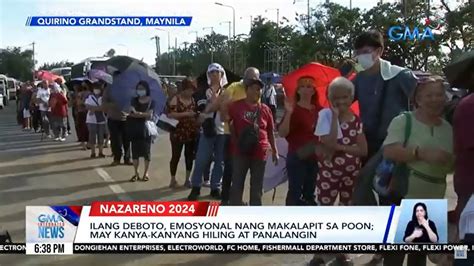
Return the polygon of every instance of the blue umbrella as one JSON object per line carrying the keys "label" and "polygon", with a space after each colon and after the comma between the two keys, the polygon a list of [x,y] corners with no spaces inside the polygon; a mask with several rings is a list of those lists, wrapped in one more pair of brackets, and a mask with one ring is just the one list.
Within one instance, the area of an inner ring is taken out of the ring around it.
{"label": "blue umbrella", "polygon": [[268,72],[260,75],[260,79],[261,79],[265,82],[267,81],[270,77],[273,83],[281,83],[281,76],[279,74],[272,72]]}
{"label": "blue umbrella", "polygon": [[[136,59],[128,57],[120,56],[122,57],[110,59],[110,63],[108,69],[109,73],[113,73],[113,82],[110,88],[111,97],[116,101],[119,107],[123,110],[128,110],[131,104],[131,100],[136,96],[135,91],[137,84],[141,81],[145,81],[149,84],[150,90],[150,95],[155,103],[154,115],[158,116],[163,112],[167,98],[161,87],[160,77],[146,64]],[[126,63],[117,67],[118,60]]]}

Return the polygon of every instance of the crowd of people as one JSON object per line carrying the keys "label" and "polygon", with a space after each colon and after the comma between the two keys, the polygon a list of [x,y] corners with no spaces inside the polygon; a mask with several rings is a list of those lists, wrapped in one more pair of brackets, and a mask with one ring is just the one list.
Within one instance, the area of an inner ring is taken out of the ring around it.
{"label": "crowd of people", "polygon": [[[266,90],[258,69],[250,67],[245,70],[241,81],[228,84],[224,67],[214,62],[207,69],[208,88],[198,89],[194,79],[186,78],[180,83],[175,92],[169,94],[164,114],[179,122],[170,131],[171,156],[169,166],[170,188],[175,188],[181,183],[190,189],[188,200],[199,200],[203,186],[210,186],[210,196],[226,205],[242,205],[245,180],[250,170],[250,193],[249,205],[262,205],[263,182],[267,157],[277,164],[279,157],[276,141],[277,136],[287,139],[288,147],[286,162],[288,185],[286,206],[334,205],[338,199],[338,205],[384,205],[399,204],[402,199],[444,199],[447,183],[447,175],[454,171],[454,184],[458,199],[455,215],[457,218],[474,191],[474,179],[469,168],[474,162],[473,125],[465,122],[474,119],[474,106],[472,93],[459,103],[452,123],[444,119],[444,109],[447,101],[442,77],[434,76],[419,79],[408,69],[394,65],[381,58],[384,50],[384,39],[378,31],[366,31],[355,38],[354,46],[357,62],[363,70],[352,80],[340,76],[329,84],[326,96],[331,104],[327,109],[319,105],[315,79],[309,75],[298,78],[296,94],[285,99],[283,119],[276,121],[275,90]],[[90,149],[92,158],[105,157],[103,150],[110,138],[113,157],[112,165],[119,165],[123,157],[124,164],[135,166],[131,181],[149,181],[152,139],[145,123],[152,118],[155,103],[150,96],[150,88],[146,82],[138,82],[130,110],[122,111],[110,96],[107,84],[101,81],[76,84],[70,94],[60,81],[49,84],[44,80],[37,87],[26,85],[22,87],[20,111],[24,113],[24,129],[44,130],[45,136],[63,142],[69,133],[68,104],[71,108],[78,139],[84,150]],[[372,183],[368,184],[362,174],[376,156],[407,165],[409,170],[407,191],[395,195],[380,195],[376,203],[372,191]],[[385,265],[402,265],[405,256],[391,254],[384,257]],[[185,174],[183,181],[175,175],[184,148]],[[408,265],[422,265],[427,256],[414,255],[409,257]],[[474,89],[474,69],[467,80],[467,89]],[[357,100],[360,107],[360,115],[353,112],[350,105]],[[145,158],[143,175],[139,173],[139,157]],[[410,131],[407,137],[407,122],[410,121]],[[409,233],[409,240],[415,238]]]}

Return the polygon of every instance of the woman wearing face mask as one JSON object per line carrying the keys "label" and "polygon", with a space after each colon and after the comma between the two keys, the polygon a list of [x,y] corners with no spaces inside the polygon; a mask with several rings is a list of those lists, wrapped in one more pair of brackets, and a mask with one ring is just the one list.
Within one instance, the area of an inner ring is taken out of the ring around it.
{"label": "woman wearing face mask", "polygon": [[[315,179],[317,175],[317,158],[315,152],[315,147],[318,140],[314,135],[314,132],[317,119],[321,107],[315,105],[318,96],[315,87],[313,78],[309,77],[303,77],[298,80],[298,86],[295,97],[297,102],[293,103],[286,99],[285,102],[285,114],[278,128],[279,135],[286,138],[288,142],[288,151],[286,163],[288,174],[288,191],[286,199],[286,205],[316,205],[314,197],[315,183]],[[310,152],[305,154],[299,152],[309,148]]]}
{"label": "woman wearing face mask", "polygon": [[85,106],[88,111],[86,121],[89,133],[89,144],[91,151],[90,158],[96,158],[96,143],[99,151],[98,158],[106,158],[103,153],[104,133],[105,135],[106,117],[102,105],[102,98],[101,96],[102,92],[101,88],[101,84],[97,83],[92,84],[93,93],[89,95],[85,101]]}
{"label": "woman wearing face mask", "polygon": [[332,81],[328,88],[328,97],[331,104],[331,108],[325,108],[319,114],[318,122],[316,128],[315,134],[319,136],[325,151],[323,156],[320,156],[318,164],[319,171],[316,183],[316,194],[318,203],[322,205],[333,205],[339,194],[339,205],[351,205],[351,202],[355,179],[357,178],[361,165],[361,157],[367,156],[367,143],[362,128],[362,124],[358,116],[353,113],[350,108],[354,95],[354,87],[351,81],[343,77],[339,77]]}
{"label": "woman wearing face mask", "polygon": [[407,198],[440,199],[444,198],[446,187],[446,178],[453,168],[453,134],[451,125],[442,118],[443,111],[446,101],[446,96],[441,77],[434,76],[420,80],[414,94],[414,99],[416,110],[410,113],[412,117],[412,129],[406,147],[403,146],[406,119],[403,114],[393,119],[388,129],[388,135],[384,142],[384,157],[397,162],[405,162],[410,170]]}
{"label": "woman wearing face mask", "polygon": [[131,147],[134,170],[134,174],[130,180],[132,183],[140,179],[139,170],[138,172],[139,164],[139,158],[143,156],[145,165],[144,169],[144,173],[141,180],[144,181],[148,181],[149,177],[148,173],[151,159],[151,148],[152,138],[148,133],[146,125],[146,121],[152,118],[155,105],[154,101],[150,98],[150,91],[149,84],[145,81],[140,81],[136,87],[136,93],[137,97],[133,98],[131,104],[130,112],[127,118],[127,130],[131,143]]}

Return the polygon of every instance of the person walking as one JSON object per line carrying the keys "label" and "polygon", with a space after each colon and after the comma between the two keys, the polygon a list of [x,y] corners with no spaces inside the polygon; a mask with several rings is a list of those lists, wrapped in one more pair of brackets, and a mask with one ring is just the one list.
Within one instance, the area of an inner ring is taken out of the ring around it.
{"label": "person walking", "polygon": [[55,141],[59,141],[63,142],[66,140],[67,132],[65,124],[66,123],[67,109],[68,101],[61,88],[57,83],[53,83],[53,87],[51,96],[49,102],[50,107],[51,105],[51,123],[53,132],[55,139]]}
{"label": "person walking", "polygon": [[262,196],[263,182],[266,160],[269,152],[271,152],[273,161],[276,165],[278,161],[278,151],[275,143],[274,130],[274,120],[270,108],[264,104],[259,103],[262,94],[263,82],[258,79],[249,79],[244,82],[246,89],[246,98],[230,104],[227,119],[230,124],[232,137],[232,141],[237,144],[234,148],[234,156],[232,182],[230,192],[229,205],[243,205],[242,200],[246,176],[250,169],[250,205],[257,206],[262,205]]}
{"label": "person walking", "polygon": [[111,150],[112,150],[113,160],[111,166],[115,166],[119,165],[123,155],[123,160],[125,165],[134,165],[131,161],[130,141],[127,132],[127,113],[121,110],[117,104],[112,98],[110,94],[110,88],[111,87],[107,86],[104,91],[103,97],[102,97],[105,110],[107,114],[107,122],[110,134]]}
{"label": "person walking", "polygon": [[[202,122],[201,131],[196,156],[196,162],[194,170],[191,177],[192,189],[187,200],[197,200],[200,194],[204,170],[214,154],[214,163],[211,176],[211,197],[215,199],[220,199],[221,195],[220,186],[220,182],[223,174],[224,166],[224,120],[221,116],[221,112],[215,111],[208,113],[201,113],[200,118]],[[224,68],[219,64],[213,63],[208,66],[207,75],[209,88],[205,92],[206,101],[198,101],[198,106],[200,102],[206,103],[206,106],[216,101],[223,91],[223,86],[227,85],[227,80]]]}
{"label": "person walking", "polygon": [[189,181],[195,156],[197,136],[199,132],[199,126],[197,119],[196,104],[192,96],[196,89],[196,87],[191,79],[185,78],[182,82],[178,92],[169,102],[167,108],[168,116],[179,121],[175,129],[170,134],[170,139],[172,151],[172,154],[170,162],[170,170],[171,178],[169,187],[174,189],[177,185],[176,174],[183,147],[184,147],[185,167],[186,165],[185,187]]}
{"label": "person walking", "polygon": [[286,162],[286,166],[288,175],[288,190],[286,200],[286,206],[299,205],[316,205],[314,194],[315,188],[315,180],[318,170],[317,164],[316,147],[318,143],[318,139],[314,134],[317,118],[321,107],[314,104],[317,102],[318,97],[313,78],[309,77],[302,77],[297,82],[297,88],[295,96],[296,102],[290,102],[289,99],[285,99],[285,113],[281,122],[278,128],[279,135],[288,141],[288,150]]}
{"label": "person walking", "polygon": [[152,138],[148,132],[146,124],[146,121],[151,119],[153,116],[153,111],[155,107],[155,103],[150,96],[150,89],[149,84],[145,81],[140,81],[136,87],[136,94],[137,96],[132,99],[130,111],[127,117],[127,133],[131,143],[131,148],[134,170],[134,174],[130,180],[131,182],[140,181],[139,166],[139,158],[144,157],[144,173],[141,180],[144,181],[148,181],[149,177],[148,173],[151,159],[151,148]]}
{"label": "person walking", "polygon": [[97,83],[92,84],[92,94],[89,95],[85,101],[85,106],[87,110],[87,115],[86,122],[89,134],[89,146],[91,150],[90,158],[97,158],[96,149],[96,145],[99,153],[98,156],[100,158],[105,158],[103,151],[104,138],[106,122],[106,118],[102,104],[102,93],[101,84],[97,82]]}

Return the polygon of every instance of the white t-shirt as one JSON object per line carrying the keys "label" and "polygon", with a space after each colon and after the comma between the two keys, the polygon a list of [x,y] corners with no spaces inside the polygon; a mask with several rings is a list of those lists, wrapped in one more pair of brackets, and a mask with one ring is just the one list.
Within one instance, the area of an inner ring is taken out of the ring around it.
{"label": "white t-shirt", "polygon": [[[102,97],[100,97],[97,99],[95,95],[91,94],[92,95],[89,95],[85,101],[85,105],[96,106],[101,106],[102,104]],[[88,111],[86,122],[88,124],[104,124],[107,122],[105,121],[98,123],[96,117],[95,112]]]}
{"label": "white t-shirt", "polygon": [[[49,88],[45,89],[43,88],[39,88],[37,92],[37,94],[36,98],[39,99],[40,99],[45,102],[49,102],[50,94],[50,90]],[[51,109],[48,105],[43,103],[39,103],[39,107],[40,111],[51,111]]]}
{"label": "white t-shirt", "polygon": [[[216,113],[215,122],[217,135],[223,135],[224,133],[224,127],[225,123],[224,122],[221,118],[220,112],[218,110]],[[208,103],[209,105],[212,95],[212,89],[209,88],[206,92],[206,95]],[[213,113],[206,114],[205,118],[212,118],[214,115],[214,113]],[[223,93],[223,90],[221,90],[220,94]]]}

